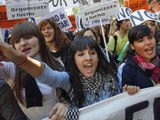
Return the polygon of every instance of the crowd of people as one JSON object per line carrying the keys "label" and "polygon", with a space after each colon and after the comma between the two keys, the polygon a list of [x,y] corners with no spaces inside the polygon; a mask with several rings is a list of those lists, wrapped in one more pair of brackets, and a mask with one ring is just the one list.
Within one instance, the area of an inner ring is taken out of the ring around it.
{"label": "crowd of people", "polygon": [[[160,83],[160,39],[158,22],[154,19],[146,19],[140,23],[132,24],[129,17],[125,17],[127,18],[122,20],[112,19],[111,17],[111,23],[104,26],[107,46],[109,47],[107,52],[105,48],[101,27],[97,26],[92,28],[86,28],[76,33],[73,39],[67,37],[67,33],[64,32],[59,28],[57,23],[52,19],[46,19],[42,20],[37,24],[27,21],[15,25],[12,29],[8,43],[0,42],[0,120],[40,120],[47,117],[52,120],[77,120],[80,114],[79,109],[80,108],[90,105],[119,94],[126,92],[131,95],[136,94],[141,89],[154,86]],[[142,10],[138,10],[130,14],[132,15],[136,12],[140,12]],[[110,61],[109,62],[106,53],[108,53]]]}

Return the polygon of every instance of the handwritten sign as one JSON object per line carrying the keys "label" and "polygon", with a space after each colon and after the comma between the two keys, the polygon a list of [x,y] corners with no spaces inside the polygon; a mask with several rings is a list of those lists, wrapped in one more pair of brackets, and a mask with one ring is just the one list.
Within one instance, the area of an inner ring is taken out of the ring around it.
{"label": "handwritten sign", "polygon": [[10,28],[14,26],[16,24],[22,22],[27,20],[25,19],[19,19],[11,20],[7,20],[6,7],[7,6],[3,5],[1,6],[0,7],[0,27],[3,28]]}
{"label": "handwritten sign", "polygon": [[114,0],[109,2],[103,3],[95,3],[87,8],[83,10],[81,10],[81,13],[84,19],[84,21],[96,20],[99,19],[104,18],[108,17],[107,18],[113,15],[115,15],[119,13],[120,5],[119,7],[119,2],[116,0]]}
{"label": "handwritten sign", "polygon": [[6,4],[7,10],[7,16],[8,20],[22,18],[38,17],[45,15],[49,13],[49,7],[47,3],[46,4],[43,2],[36,2],[28,4],[23,3],[19,4],[20,3],[16,4]]}
{"label": "handwritten sign", "polygon": [[[84,22],[81,15],[79,14],[77,14],[76,17],[75,21],[76,19],[76,25],[78,30],[82,30],[86,28],[92,28],[90,27],[100,26],[101,24],[100,25],[100,20],[96,19],[98,20],[87,21],[89,22]],[[110,24],[110,18],[103,18],[102,21],[102,25],[109,24]]]}
{"label": "handwritten sign", "polygon": [[51,12],[57,9],[58,8],[62,7],[65,8],[69,8],[76,7],[80,5],[79,2],[79,0],[50,0],[49,3],[49,11]]}
{"label": "handwritten sign", "polygon": [[36,21],[37,24],[42,20],[46,18],[49,18],[55,20],[58,25],[60,28],[60,29],[64,31],[72,27],[72,25],[68,17],[63,8],[63,7],[60,8],[52,12],[46,16],[42,17]]}

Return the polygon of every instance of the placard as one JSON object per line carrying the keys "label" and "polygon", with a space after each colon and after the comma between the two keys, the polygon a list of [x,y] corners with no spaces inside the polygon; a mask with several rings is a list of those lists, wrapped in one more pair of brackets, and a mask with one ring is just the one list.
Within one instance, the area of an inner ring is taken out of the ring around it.
{"label": "placard", "polygon": [[158,18],[154,15],[156,14],[149,12],[151,11],[143,10],[138,10],[134,12],[130,15],[130,21],[133,27],[134,26],[139,25],[143,23],[144,21],[149,20],[158,21]]}
{"label": "placard", "polygon": [[4,5],[0,6],[0,27],[3,28],[11,28],[16,24],[22,22],[27,20],[25,19],[19,19],[11,20],[7,20],[6,7],[7,6]]}
{"label": "placard", "polygon": [[80,0],[50,0],[49,3],[49,11],[51,12],[61,7],[65,8],[63,9],[67,8],[71,8],[75,7],[80,6],[79,1]]}
{"label": "placard", "polygon": [[116,0],[114,0],[109,2],[103,3],[105,2],[101,3],[95,3],[92,5],[88,6],[88,8],[86,7],[87,8],[80,11],[80,12],[82,16],[86,22],[92,20],[90,21],[95,20],[99,19],[97,20],[104,18],[108,18],[113,15],[115,15],[119,13],[120,6],[118,1]]}
{"label": "placard", "polygon": [[58,25],[62,31],[64,31],[72,27],[72,25],[66,13],[67,12],[65,12],[63,7],[61,7],[58,9],[53,11],[47,15],[43,17],[39,18],[41,19],[36,20],[37,25],[41,20],[48,18],[56,20],[55,21]]}
{"label": "placard", "polygon": [[120,13],[116,15],[117,20],[119,21],[127,19],[129,19],[130,15],[131,15],[132,11],[130,8],[126,7],[121,7],[120,9]]}
{"label": "placard", "polygon": [[7,12],[7,16],[8,20],[15,19],[23,18],[38,17],[43,16],[49,13],[49,8],[48,3],[40,2],[29,2],[28,4],[24,3],[11,4],[6,3]]}

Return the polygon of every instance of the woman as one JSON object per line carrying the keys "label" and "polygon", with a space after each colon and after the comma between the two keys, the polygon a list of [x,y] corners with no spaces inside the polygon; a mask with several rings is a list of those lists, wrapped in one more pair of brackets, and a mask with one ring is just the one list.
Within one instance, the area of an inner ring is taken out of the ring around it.
{"label": "woman", "polygon": [[[81,31],[76,35],[81,36],[89,36],[93,38],[98,44],[104,54],[106,55],[105,50],[104,50],[100,44],[100,38],[98,34],[92,29],[88,28],[85,29]],[[113,58],[110,52],[108,52],[110,62],[112,66],[116,68],[117,67],[116,62]],[[106,56],[106,57],[107,57],[108,56]]]}
{"label": "woman", "polygon": [[113,96],[118,94],[119,93],[118,82],[116,78],[115,70],[108,62],[104,54],[97,43],[92,37],[86,36],[77,36],[73,41],[69,50],[69,60],[67,60],[69,65],[70,65],[67,70],[70,74],[70,78],[71,88],[68,94],[69,94],[70,97],[72,102],[77,108],[74,107],[70,107],[67,112],[66,116],[66,120],[74,120],[78,119],[79,113],[77,107],[78,108],[84,107],[95,103]]}
{"label": "woman", "polygon": [[[160,39],[158,35],[158,27],[156,22],[155,19],[148,17],[143,17],[145,18],[141,17],[145,20],[143,20],[140,22],[134,22],[134,24],[132,24],[133,27],[137,25],[145,25],[149,27],[157,42],[157,53],[160,54]],[[128,48],[129,44],[129,43],[130,42],[127,42],[122,51],[119,57],[118,56],[118,61],[122,62],[125,57],[125,52],[128,51],[126,50],[131,48]],[[146,12],[147,14],[149,12],[151,14],[149,11],[143,10],[138,10],[134,12],[130,15],[133,15],[137,17],[139,17],[140,12],[142,14]]]}
{"label": "woman", "polygon": [[[79,112],[78,112],[77,108],[80,108],[87,106],[111,97],[120,93],[118,83],[116,76],[116,72],[115,70],[107,60],[104,54],[97,43],[92,37],[86,36],[77,36],[73,41],[69,50],[69,57],[68,64],[70,65],[68,69],[66,70],[68,70],[70,74],[70,78],[71,88],[68,93],[70,97],[72,102],[72,104],[78,107],[76,108],[71,105],[72,107],[69,108],[66,115],[66,120],[74,120],[78,119]],[[124,90],[128,91],[128,93],[130,93],[129,89],[130,90],[134,92],[134,93],[140,90],[136,87],[132,86],[132,90],[127,86],[126,85]],[[53,109],[57,109],[59,108],[55,108]],[[64,97],[64,93],[63,96],[61,97]]]}
{"label": "woman", "polygon": [[[45,41],[43,35],[36,25],[32,23],[28,22],[25,22],[18,24],[14,27],[12,32],[11,35],[11,39],[10,41],[12,45],[18,52],[18,54],[14,53],[16,52],[11,48],[5,44],[2,44],[0,50],[2,55],[6,57],[12,62],[2,62],[4,67],[0,67],[0,73],[1,79],[5,79],[7,81],[9,80],[14,81],[13,88],[14,91],[21,108],[28,118],[32,120],[39,120],[44,118],[48,116],[50,110],[55,104],[58,100],[55,94],[54,95],[56,87],[61,87],[66,90],[70,87],[69,84],[69,77],[67,73],[62,71],[64,70],[64,69],[62,65],[54,58],[52,56],[47,48],[45,44]],[[28,60],[34,61],[29,57],[31,57],[39,61],[35,62],[38,64],[35,68],[31,63],[28,63]],[[8,52],[12,51],[10,52],[14,51],[12,57]],[[8,58],[8,54],[11,56],[11,58]],[[24,70],[21,69],[22,66]],[[17,62],[20,61],[21,59],[21,62]],[[6,50],[9,49],[8,51]]]}
{"label": "woman", "polygon": [[13,92],[9,86],[4,80],[0,80],[0,120],[27,120],[26,116],[25,115],[20,108],[17,102],[13,93]]}
{"label": "woman", "polygon": [[129,36],[129,41],[132,51],[129,53],[122,70],[122,85],[128,85],[139,86],[140,88],[144,88],[151,87],[159,83],[160,78],[159,73],[160,72],[159,65],[159,58],[156,54],[156,41],[154,37],[153,32],[145,25],[139,25],[134,27],[129,31],[128,38]]}
{"label": "woman", "polygon": [[38,25],[43,35],[44,35],[45,41],[46,44],[53,56],[59,60],[65,65],[66,65],[66,61],[68,53],[68,49],[70,45],[70,40],[69,40],[64,32],[62,32],[57,23],[52,19],[45,19],[41,21],[40,22]]}
{"label": "woman", "polygon": [[99,45],[100,41],[100,38],[98,34],[92,29],[91,28],[87,28],[85,29],[80,31],[77,35],[80,36],[89,36],[93,38],[95,41],[96,39],[96,41]]}

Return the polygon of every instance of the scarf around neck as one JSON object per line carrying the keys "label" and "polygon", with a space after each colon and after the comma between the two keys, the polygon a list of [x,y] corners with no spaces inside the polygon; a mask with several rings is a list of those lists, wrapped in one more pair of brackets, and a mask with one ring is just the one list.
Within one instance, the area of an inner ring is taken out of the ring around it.
{"label": "scarf around neck", "polygon": [[[42,94],[37,84],[35,79],[31,76],[30,75],[26,85],[25,86],[25,95],[26,99],[25,97],[26,101],[26,108],[41,106],[43,105],[42,98],[43,100]],[[41,61],[41,57],[40,54],[37,54],[37,55],[33,57],[35,59]]]}
{"label": "scarf around neck", "polygon": [[160,66],[159,65],[160,61],[158,56],[157,56],[152,60],[150,61],[152,62],[146,62],[143,57],[142,57],[138,55],[134,55],[132,58],[138,65],[149,77],[153,83],[154,84],[160,83]]}
{"label": "scarf around neck", "polygon": [[83,91],[86,91],[91,93],[96,91],[99,87],[100,86],[102,81],[102,77],[101,74],[95,73],[94,76],[93,76],[89,78],[86,77],[81,74],[80,75],[80,80],[82,84],[83,88]]}

